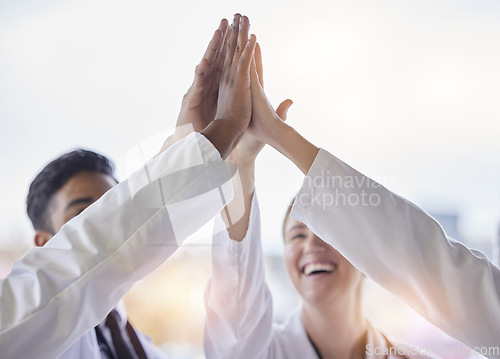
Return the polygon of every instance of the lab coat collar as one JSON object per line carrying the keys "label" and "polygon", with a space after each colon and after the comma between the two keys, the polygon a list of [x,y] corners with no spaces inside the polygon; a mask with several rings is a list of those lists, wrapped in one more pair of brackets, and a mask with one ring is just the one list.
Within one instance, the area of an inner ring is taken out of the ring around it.
{"label": "lab coat collar", "polygon": [[[316,351],[313,346],[305,329],[301,316],[302,306],[299,306],[290,316],[286,322],[285,327],[286,327],[285,332],[293,333],[291,338],[308,338],[307,345],[298,340],[294,340],[290,344],[295,347],[292,352],[301,354],[296,357],[307,358],[318,358]],[[370,344],[374,348],[383,348],[387,347],[387,342],[385,337],[379,330],[375,329],[371,323],[366,319],[367,327],[367,345]],[[384,355],[375,356],[377,355],[366,355],[364,359],[381,359],[388,357]]]}
{"label": "lab coat collar", "polygon": [[[118,303],[114,309],[118,312],[119,316],[120,323],[118,324],[122,327],[125,327],[127,322],[127,315],[124,303],[122,298]],[[106,319],[107,318],[105,318],[97,325],[101,328],[105,328]]]}

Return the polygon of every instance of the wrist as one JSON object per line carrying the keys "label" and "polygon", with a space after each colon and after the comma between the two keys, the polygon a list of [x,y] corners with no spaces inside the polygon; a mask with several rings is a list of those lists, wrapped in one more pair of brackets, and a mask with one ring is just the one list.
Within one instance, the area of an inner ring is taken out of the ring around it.
{"label": "wrist", "polygon": [[284,123],[280,130],[280,131],[275,134],[269,144],[288,158],[305,174],[307,174],[319,151],[319,148],[315,146],[303,137],[292,127]]}
{"label": "wrist", "polygon": [[248,122],[245,121],[242,116],[233,115],[225,116],[218,116],[218,114],[216,114],[213,122],[221,122],[225,128],[226,127],[232,130],[237,133],[243,133],[246,129],[248,126]]}
{"label": "wrist", "polygon": [[219,131],[220,131],[226,135],[231,138],[238,138],[243,134],[246,129],[242,124],[236,121],[224,118],[215,118],[212,122],[213,124],[217,126]]}
{"label": "wrist", "polygon": [[244,132],[239,125],[233,123],[233,121],[221,119],[216,119],[209,124],[201,133],[203,135],[209,140],[218,151],[223,159],[226,159],[236,146]]}

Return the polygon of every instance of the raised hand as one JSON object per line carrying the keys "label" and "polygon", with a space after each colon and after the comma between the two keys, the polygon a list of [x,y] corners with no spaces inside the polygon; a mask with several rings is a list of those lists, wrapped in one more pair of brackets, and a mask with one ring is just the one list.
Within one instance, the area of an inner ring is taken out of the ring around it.
{"label": "raised hand", "polygon": [[[228,158],[228,160],[238,163],[244,163],[245,165],[251,162],[254,162],[256,157],[265,145],[265,143],[258,140],[252,130],[252,125],[250,125],[249,130],[246,131],[238,145]],[[255,61],[255,71],[256,71],[260,86],[263,88],[263,74],[262,55],[260,46],[257,42],[254,55]],[[287,116],[287,112],[292,103],[292,100],[287,99],[280,104],[276,110],[276,114],[281,120],[285,121]],[[252,124],[253,119],[256,114],[252,113]]]}
{"label": "raised hand", "polygon": [[225,56],[228,25],[227,19],[222,19],[209,44],[201,61],[196,68],[194,80],[192,84],[183,98],[180,112],[177,120],[175,132],[166,139],[159,153],[161,153],[176,142],[186,136],[193,131],[201,132],[214,118],[217,107],[218,92],[220,79],[222,72]]}
{"label": "raised hand", "polygon": [[217,106],[219,84],[223,68],[225,57],[225,44],[227,39],[228,23],[227,19],[222,19],[218,28],[215,32],[200,63],[196,68],[195,75],[193,83],[184,96],[182,101],[182,105],[177,122],[177,126],[182,126],[188,124],[192,124],[194,130],[199,132],[205,128],[215,117]]}
{"label": "raised hand", "polygon": [[249,40],[248,33],[250,24],[247,17],[236,14],[230,31],[227,48],[227,52],[222,76],[219,89],[220,92],[216,120],[229,120],[233,121],[235,126],[239,126],[243,132],[246,128],[250,120],[252,107],[251,103],[250,82],[250,67],[256,42],[255,36],[251,35]]}
{"label": "raised hand", "polygon": [[260,142],[260,146],[254,146],[254,149],[258,149],[257,154],[263,146],[263,143],[269,143],[270,137],[274,132],[278,131],[282,121],[286,120],[287,111],[293,102],[288,99],[282,102],[275,111],[266,96],[263,87],[263,74],[262,57],[260,47],[257,43],[254,59],[253,58],[250,72],[251,80],[252,108],[252,119],[247,131],[254,139]]}
{"label": "raised hand", "polygon": [[319,150],[318,148],[309,142],[290,126],[283,122],[279,115],[284,110],[290,106],[291,100],[285,100],[278,108],[276,113],[266,96],[259,80],[259,65],[257,59],[253,59],[251,70],[252,119],[247,131],[260,141],[270,145],[294,162],[301,171],[306,174],[311,166]]}
{"label": "raised hand", "polygon": [[[236,164],[238,172],[237,176],[233,177],[234,199],[229,203],[221,214],[222,218],[226,225],[230,238],[237,241],[241,241],[246,235],[248,230],[252,199],[254,191],[255,163],[256,157],[264,146],[264,142],[259,141],[247,128],[241,140],[227,159]],[[263,84],[263,73],[262,58],[260,48],[257,43],[254,54],[256,71],[261,85]],[[277,109],[278,116],[284,120],[286,119],[287,111],[292,102],[286,99]],[[252,114],[252,122],[254,114]]]}
{"label": "raised hand", "polygon": [[226,158],[240,140],[250,121],[252,110],[252,102],[250,88],[250,68],[256,43],[256,37],[252,34],[249,38],[249,21],[247,17],[236,13],[228,36],[226,56],[220,82],[217,109],[215,120],[208,125],[202,132],[219,151],[222,157]]}

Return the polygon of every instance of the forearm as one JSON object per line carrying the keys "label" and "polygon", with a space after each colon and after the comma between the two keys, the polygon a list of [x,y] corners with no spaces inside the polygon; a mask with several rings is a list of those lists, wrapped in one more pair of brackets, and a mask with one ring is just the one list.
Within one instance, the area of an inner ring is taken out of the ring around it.
{"label": "forearm", "polygon": [[226,226],[230,238],[237,241],[243,240],[246,236],[249,224],[250,213],[252,204],[252,199],[254,192],[255,158],[232,158],[229,160],[237,166],[237,172],[233,179],[234,199],[221,211],[221,216]]}
{"label": "forearm", "polygon": [[317,155],[319,150],[319,148],[315,146],[308,141],[295,130],[284,122],[276,121],[276,125],[267,136],[267,143],[291,160],[304,174],[307,174]]}

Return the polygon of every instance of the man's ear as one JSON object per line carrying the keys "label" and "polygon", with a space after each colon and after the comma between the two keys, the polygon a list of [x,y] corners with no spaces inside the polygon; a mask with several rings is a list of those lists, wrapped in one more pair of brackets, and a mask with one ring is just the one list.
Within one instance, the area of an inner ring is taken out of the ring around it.
{"label": "man's ear", "polygon": [[36,230],[34,239],[35,245],[39,247],[43,247],[52,237],[53,236],[51,233],[41,230]]}

